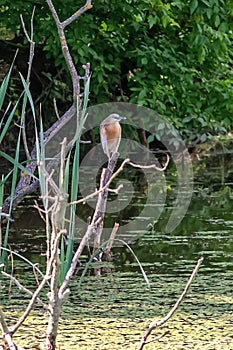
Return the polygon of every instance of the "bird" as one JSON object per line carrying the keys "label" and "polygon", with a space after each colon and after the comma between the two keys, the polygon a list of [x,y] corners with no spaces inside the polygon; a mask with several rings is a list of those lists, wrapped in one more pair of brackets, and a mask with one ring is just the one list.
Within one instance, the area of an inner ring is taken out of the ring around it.
{"label": "bird", "polygon": [[118,151],[118,149],[121,139],[121,126],[119,122],[124,119],[126,119],[126,117],[121,116],[118,114],[114,113],[112,114],[111,114],[101,122],[100,126],[100,130],[101,142],[104,153],[108,156],[108,160],[110,161],[112,154]]}

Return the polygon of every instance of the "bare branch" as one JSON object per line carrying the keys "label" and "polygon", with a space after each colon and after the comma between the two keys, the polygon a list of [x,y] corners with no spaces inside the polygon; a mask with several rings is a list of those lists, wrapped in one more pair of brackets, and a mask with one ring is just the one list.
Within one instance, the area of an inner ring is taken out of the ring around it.
{"label": "bare branch", "polygon": [[172,317],[172,316],[175,312],[184,298],[188,291],[194,278],[196,275],[200,267],[200,266],[204,259],[202,256],[198,261],[183,291],[173,307],[165,317],[161,320],[156,323],[156,326],[159,327],[165,323],[168,319]]}
{"label": "bare branch", "polygon": [[203,260],[203,257],[200,257],[193,271],[190,276],[190,277],[183,291],[172,308],[164,318],[159,321],[156,322],[152,321],[150,325],[144,334],[141,340],[139,345],[138,350],[142,350],[145,344],[146,346],[147,342],[147,339],[150,334],[154,329],[159,327],[161,326],[169,320],[178,308],[180,304],[186,295],[191,284],[198,271]]}
{"label": "bare branch", "polygon": [[9,332],[12,334],[14,334],[21,325],[26,319],[32,309],[39,294],[43,288],[46,283],[50,278],[51,264],[51,260],[49,266],[47,266],[47,272],[40,284],[33,294],[33,295],[25,311],[14,326],[12,330]]}
{"label": "bare branch", "polygon": [[145,342],[145,344],[148,344],[159,340],[168,334],[169,334],[169,331],[164,332],[163,334],[161,334],[154,338]]}
{"label": "bare branch", "polygon": [[79,258],[83,250],[87,244],[92,234],[97,231],[101,227],[103,219],[104,213],[107,197],[107,187],[110,183],[110,181],[107,181],[102,189],[104,183],[111,175],[118,159],[119,153],[115,152],[112,156],[111,160],[109,161],[107,169],[103,169],[106,173],[103,179],[103,183],[100,184],[101,191],[97,192],[100,194],[103,193],[103,197],[99,196],[95,211],[90,224],[89,224],[85,233],[73,257],[71,265],[61,286],[59,292],[59,298],[61,299],[66,291],[70,281],[72,277],[75,272],[77,264],[78,264]]}
{"label": "bare branch", "polygon": [[2,330],[2,333],[9,333],[9,330],[5,320],[4,313],[3,314],[2,306],[0,306],[0,322]]}
{"label": "bare branch", "polygon": [[115,193],[113,194],[118,194],[123,187],[124,187],[123,184],[119,184],[121,185],[117,186],[117,188],[113,189],[112,188],[108,188],[108,192]]}
{"label": "bare branch", "polygon": [[115,237],[119,227],[119,223],[115,223],[111,233],[110,236],[109,240],[105,248],[105,253],[109,255],[114,241]]}
{"label": "bare branch", "polygon": [[93,7],[94,6],[90,3],[92,2],[91,0],[87,0],[86,4],[77,11],[70,17],[64,21],[63,20],[62,25],[63,29],[68,25],[78,18],[81,15],[85,12]]}
{"label": "bare branch", "polygon": [[28,85],[30,81],[31,72],[32,68],[32,64],[34,55],[35,42],[33,40],[34,31],[33,27],[33,23],[35,11],[35,5],[33,8],[31,19],[31,32],[30,37],[26,29],[22,14],[20,14],[20,16],[23,28],[24,33],[27,39],[30,44],[30,48],[28,66],[27,78],[26,81]]}
{"label": "bare branch", "polygon": [[169,155],[166,152],[166,161],[162,168],[156,166],[155,164],[147,165],[143,165],[134,163],[129,161],[128,164],[129,164],[134,167],[136,168],[147,169],[154,169],[161,172],[166,170],[167,167],[170,159]]}
{"label": "bare branch", "polygon": [[[123,169],[126,164],[128,164],[136,168],[145,169],[154,169],[158,171],[162,171],[166,170],[167,167],[170,159],[169,157],[170,156],[166,154],[167,158],[165,163],[163,167],[160,168],[155,165],[156,164],[146,165],[142,165],[131,162],[129,158],[127,158],[125,159],[117,170],[111,177],[108,181],[103,187],[96,191],[77,201],[76,201],[69,203],[69,205],[76,204],[84,203],[88,200],[96,196],[101,192],[105,191],[109,186],[110,184],[118,175]],[[121,187],[118,189],[119,190]],[[111,191],[113,190],[108,190]]]}
{"label": "bare branch", "polygon": [[[32,12],[31,21],[31,36],[29,36],[27,31],[25,25],[22,14],[20,14],[20,16],[24,33],[27,39],[30,44],[29,58],[28,65],[28,69],[26,81],[28,86],[29,86],[31,73],[34,54],[35,43],[33,40],[33,22],[35,10],[35,5]],[[26,155],[28,160],[32,159],[28,148],[27,141],[26,129],[25,120],[25,110],[22,122],[22,130],[23,142]]]}
{"label": "bare branch", "polygon": [[72,81],[73,87],[73,97],[75,106],[77,104],[77,100],[80,96],[80,81],[81,77],[78,74],[74,64],[73,61],[72,57],[69,51],[67,42],[64,30],[66,26],[72,22],[79,16],[88,10],[92,8],[91,1],[92,0],[87,0],[86,4],[81,8],[77,11],[69,18],[62,23],[59,18],[59,17],[51,0],[46,0],[55,21],[57,28],[60,40],[60,42],[63,54],[70,73]]}
{"label": "bare branch", "polygon": [[[10,204],[12,202],[14,208],[22,201],[25,196],[33,192],[38,188],[39,184],[39,179],[32,182],[30,175],[26,174],[25,176],[21,176],[14,193],[13,201],[11,196],[7,197],[4,202],[2,206],[2,212],[7,213],[9,212]],[[65,112],[63,116],[52,125],[44,134],[44,146],[46,146],[51,139],[73,118],[76,112],[76,108],[74,104],[69,108],[69,110]],[[26,168],[29,172],[33,173],[37,167],[37,160],[30,162],[28,162]],[[36,144],[31,153],[31,159],[36,159]],[[54,159],[58,158],[59,154],[58,153],[57,158],[55,155]],[[71,145],[72,141],[68,144]]]}
{"label": "bare branch", "polygon": [[[26,350],[14,344],[9,330],[6,323],[4,314],[1,305],[0,308],[0,324],[2,331],[2,338],[5,342],[4,347],[0,345],[0,350],[2,350],[6,348],[7,347],[8,348],[12,350]],[[5,348],[5,344],[6,346]]]}
{"label": "bare branch", "polygon": [[[33,296],[33,292],[32,292],[21,284],[15,277],[3,271],[2,270],[2,274],[12,280],[18,287],[18,288],[31,296]],[[39,298],[36,298],[36,301],[43,306],[43,308],[47,309],[48,308],[46,304]]]}

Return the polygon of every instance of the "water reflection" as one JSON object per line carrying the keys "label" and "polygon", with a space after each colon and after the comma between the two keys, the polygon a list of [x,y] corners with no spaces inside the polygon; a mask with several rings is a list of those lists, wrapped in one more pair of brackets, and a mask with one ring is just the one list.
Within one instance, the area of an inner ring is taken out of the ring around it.
{"label": "water reflection", "polygon": [[[188,263],[193,264],[201,255],[206,259],[204,264],[209,274],[209,269],[214,272],[218,271],[223,273],[227,270],[233,269],[233,263],[231,256],[233,249],[233,223],[232,204],[233,196],[230,184],[224,185],[211,183],[209,188],[205,178],[196,178],[195,187],[191,204],[185,217],[179,226],[172,232],[168,234],[164,230],[173,208],[168,204],[173,202],[175,194],[173,190],[174,177],[166,178],[167,200],[164,208],[162,203],[146,204],[146,198],[147,194],[139,179],[140,188],[138,192],[134,189],[130,204],[124,211],[118,213],[110,213],[106,215],[105,224],[111,228],[116,220],[123,224],[137,217],[137,224],[135,230],[128,231],[128,240],[131,241],[132,247],[141,262],[148,267],[148,271],[155,271],[159,273],[182,273],[182,264],[185,272]],[[24,254],[29,259],[35,262],[45,253],[45,241],[44,224],[32,204],[32,199],[28,199],[17,210],[14,214],[15,221],[11,230],[10,244],[13,249]],[[125,246],[114,250],[115,256],[114,263],[116,267],[125,271],[135,269],[135,261]],[[147,205],[151,207],[146,210],[148,217],[140,216],[142,209]],[[157,191],[165,191],[164,187],[160,187],[160,182],[155,187]],[[124,194],[118,198],[124,202]],[[83,207],[83,213],[87,214],[87,209]],[[152,215],[157,212],[157,218]],[[134,238],[140,236],[138,240]]]}
{"label": "water reflection", "polygon": [[[164,230],[172,209],[171,205],[175,197],[175,175],[166,178],[166,189],[158,182],[156,190],[167,192],[165,207],[156,202],[151,212],[157,211],[157,218],[140,216],[141,210],[146,204],[146,193],[143,187],[134,190],[130,206],[119,214],[112,213],[107,216],[107,224],[110,228],[116,219],[123,223],[137,216],[144,228],[138,227],[136,232],[128,232],[132,239],[132,248],[146,271],[152,287],[150,293],[132,254],[125,247],[114,248],[114,259],[111,273],[104,272],[99,278],[91,275],[86,276],[78,289],[78,276],[72,280],[70,297],[64,306],[63,316],[61,320],[59,349],[73,349],[75,344],[79,344],[80,349],[135,349],[139,339],[150,323],[151,319],[158,319],[165,315],[179,296],[198,258],[203,255],[205,259],[192,285],[191,290],[168,329],[171,335],[163,339],[157,348],[170,349],[186,348],[215,349],[233,349],[232,340],[232,332],[233,246],[232,181],[215,162],[214,167],[200,169],[195,179],[195,188],[191,204],[185,217],[179,226],[169,234]],[[10,245],[12,249],[21,253],[34,263],[38,263],[42,269],[45,263],[45,241],[44,224],[33,205],[33,198],[28,198],[14,213],[15,220],[11,229]],[[41,316],[41,308],[36,304],[35,313],[15,336],[21,341],[25,338],[25,346],[40,344],[44,336],[48,316]],[[8,280],[0,280],[1,299],[4,299],[4,309],[10,319],[22,311],[28,298],[14,284],[11,289],[10,301],[8,295]],[[35,290],[35,279],[30,266],[14,257],[14,274],[24,286],[31,290]],[[84,253],[81,259],[83,264],[89,259]],[[83,213],[91,212],[90,208],[83,208]],[[47,289],[41,297],[45,302]],[[135,240],[140,228],[140,239]],[[113,330],[117,330],[117,334],[113,336]],[[125,201],[124,194],[120,200]],[[68,331],[69,339],[65,338]]]}

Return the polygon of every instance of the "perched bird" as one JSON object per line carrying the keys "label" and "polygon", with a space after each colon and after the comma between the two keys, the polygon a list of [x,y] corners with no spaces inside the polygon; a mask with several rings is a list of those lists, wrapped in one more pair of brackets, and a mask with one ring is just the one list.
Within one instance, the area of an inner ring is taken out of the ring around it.
{"label": "perched bird", "polygon": [[117,152],[121,139],[121,127],[119,122],[124,119],[127,119],[117,114],[111,114],[101,122],[100,127],[100,132],[102,147],[104,152],[108,157],[109,161],[111,159],[111,155],[116,152]]}

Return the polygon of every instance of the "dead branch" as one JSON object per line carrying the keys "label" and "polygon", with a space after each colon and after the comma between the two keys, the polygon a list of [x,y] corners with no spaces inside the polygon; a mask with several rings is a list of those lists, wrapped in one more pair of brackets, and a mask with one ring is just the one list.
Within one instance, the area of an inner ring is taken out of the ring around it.
{"label": "dead branch", "polygon": [[33,27],[33,23],[35,11],[35,5],[33,8],[31,19],[31,24],[30,37],[26,29],[22,14],[20,14],[20,17],[24,33],[27,39],[30,44],[29,58],[28,65],[28,69],[26,81],[28,85],[30,83],[30,79],[32,67],[32,65],[34,54],[35,43],[33,40],[34,31]]}
{"label": "dead branch", "polygon": [[[31,73],[34,54],[35,43],[33,40],[33,36],[34,32],[33,27],[33,22],[35,10],[35,5],[32,12],[31,21],[31,36],[29,36],[27,31],[25,25],[22,14],[20,14],[20,16],[24,33],[27,39],[30,44],[29,57],[28,65],[28,69],[26,81],[26,82],[29,87]],[[25,120],[25,111],[24,114],[22,122],[22,132],[24,147],[27,158],[27,160],[30,160],[31,158],[27,143],[26,129]]]}
{"label": "dead branch", "polygon": [[[39,294],[44,287],[45,284],[49,281],[50,277],[50,273],[48,273],[46,273],[46,274],[38,287],[33,294],[31,300],[30,300],[28,305],[22,316],[19,319],[10,332],[13,335],[22,324],[26,319],[34,306]],[[51,268],[51,263],[48,268],[49,272],[50,272]]]}
{"label": "dead branch", "polygon": [[0,306],[0,324],[2,331],[2,341],[3,339],[2,346],[0,343],[0,350],[8,349],[17,350],[26,350],[16,345],[15,345],[12,339],[12,337],[9,330],[5,320],[5,317],[2,308],[2,306]]}
{"label": "dead branch", "polygon": [[[32,292],[21,284],[15,277],[3,271],[0,272],[6,277],[13,281],[17,286],[19,289],[28,294],[31,296],[33,296],[33,292]],[[47,309],[48,308],[46,304],[39,298],[37,298],[36,301],[43,306],[43,308]]]}
{"label": "dead branch", "polygon": [[71,76],[73,87],[73,100],[75,105],[77,103],[77,99],[80,95],[80,77],[78,74],[74,64],[73,61],[72,57],[69,51],[66,38],[64,29],[67,25],[71,23],[75,20],[82,14],[87,11],[87,10],[92,8],[91,0],[87,0],[85,5],[78,10],[70,17],[63,22],[61,22],[53,4],[51,0],[46,0],[52,14],[57,27],[58,32],[60,40],[60,42],[63,54],[64,57]]}
{"label": "dead branch", "polygon": [[[160,168],[158,167],[154,164],[148,165],[144,165],[138,164],[131,162],[129,158],[126,158],[122,163],[115,173],[107,180],[105,177],[105,182],[107,181],[104,186],[98,190],[77,201],[76,201],[69,203],[69,205],[76,204],[84,203],[88,200],[98,195],[102,192],[106,190],[114,179],[118,176],[118,175],[123,169],[126,164],[128,164],[136,168],[145,169],[154,169],[158,171],[165,171],[168,165],[170,159],[168,154],[166,154],[167,158],[165,163],[163,167]],[[116,193],[116,190],[114,190],[108,189],[108,191],[115,191]],[[118,188],[121,189],[122,187]]]}
{"label": "dead branch", "polygon": [[113,154],[111,159],[108,164],[108,168],[106,169],[106,173],[103,182],[104,186],[100,192],[99,190],[99,196],[98,200],[93,217],[90,224],[89,224],[85,233],[81,240],[72,260],[71,265],[61,286],[59,292],[59,296],[61,299],[63,295],[68,291],[68,286],[72,277],[74,274],[81,254],[86,245],[87,245],[91,235],[96,234],[97,231],[101,229],[101,227],[105,211],[105,207],[107,199],[107,186],[111,183],[110,178],[112,178],[112,174],[117,161],[119,156],[117,152]]}
{"label": "dead branch", "polygon": [[[186,295],[191,284],[198,271],[203,260],[203,257],[200,257],[193,271],[190,276],[190,277],[183,291],[172,308],[164,318],[159,321],[155,322],[156,321],[152,321],[150,325],[144,334],[141,340],[139,345],[138,350],[142,350],[144,346],[148,343],[147,340],[148,337],[152,331],[153,330],[160,327],[161,326],[169,320],[178,308],[182,301]],[[157,340],[157,336],[155,339]]]}
{"label": "dead branch", "polygon": [[161,172],[166,170],[170,159],[169,155],[166,152],[166,161],[164,165],[162,166],[164,167],[158,167],[154,164],[148,165],[143,165],[134,163],[130,161],[127,163],[136,168],[145,169],[154,169]]}
{"label": "dead branch", "polygon": [[[22,174],[16,187],[13,199],[10,196],[6,198],[2,206],[2,213],[8,213],[9,211],[11,200],[13,208],[14,208],[23,200],[25,196],[31,193],[36,191],[39,186],[39,180],[32,180],[30,175],[26,173]],[[47,130],[44,134],[44,145],[46,146],[51,139],[73,118],[76,112],[76,108],[73,104],[66,113]],[[26,168],[30,173],[34,173],[37,167],[36,150],[36,145],[34,145],[31,155],[32,162],[27,163]]]}
{"label": "dead branch", "polygon": [[106,246],[104,250],[104,253],[105,261],[110,261],[112,260],[112,256],[111,251],[115,237],[119,227],[119,224],[117,223],[115,223],[110,235],[110,237]]}

